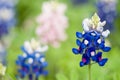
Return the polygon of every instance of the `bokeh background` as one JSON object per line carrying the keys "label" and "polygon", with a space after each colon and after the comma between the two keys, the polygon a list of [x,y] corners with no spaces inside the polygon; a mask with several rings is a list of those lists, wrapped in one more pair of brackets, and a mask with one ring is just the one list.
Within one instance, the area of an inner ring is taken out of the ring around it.
{"label": "bokeh background", "polygon": [[[68,36],[67,40],[63,42],[61,42],[61,46],[59,48],[55,48],[50,45],[48,50],[46,53],[46,60],[48,63],[48,65],[46,69],[47,71],[48,69],[49,73],[47,76],[41,76],[40,75],[39,80],[87,80],[88,78],[88,66],[82,67],[79,66],[79,63],[81,59],[81,56],[77,56],[73,54],[71,49],[74,47],[77,47],[75,42],[76,40],[76,36],[75,38],[76,31],[78,31],[82,32],[82,20],[85,18],[90,17],[97,11],[96,8],[96,0],[86,0],[87,2],[80,3],[75,3],[71,2],[74,0],[60,0],[58,1],[64,3],[67,5],[67,9],[65,14],[68,18],[69,27],[66,30],[66,32]],[[29,40],[34,37],[37,37],[35,33],[35,30],[37,26],[36,19],[36,18],[41,12],[42,3],[48,0],[19,0],[16,5],[15,10],[16,8],[16,16],[17,22],[16,26],[12,29],[11,29],[9,34],[6,36],[5,40],[7,41],[11,40],[10,41],[9,47],[6,49],[7,55],[6,59],[7,61],[7,69],[5,77],[9,78],[5,80],[17,80],[16,76],[17,72],[17,67],[15,63],[19,54],[22,54],[22,52],[20,48],[23,44],[25,40]],[[104,54],[103,56],[109,58],[109,59],[105,66],[103,67],[98,66],[98,64],[94,64],[92,67],[92,80],[120,80],[120,67],[119,69],[120,63],[120,36],[119,38],[120,32],[120,1],[118,0],[117,3],[117,16],[115,20],[115,27],[113,31],[111,33],[108,39],[110,41],[111,45],[112,48],[110,52]],[[23,80],[27,80],[29,79],[25,79]]]}

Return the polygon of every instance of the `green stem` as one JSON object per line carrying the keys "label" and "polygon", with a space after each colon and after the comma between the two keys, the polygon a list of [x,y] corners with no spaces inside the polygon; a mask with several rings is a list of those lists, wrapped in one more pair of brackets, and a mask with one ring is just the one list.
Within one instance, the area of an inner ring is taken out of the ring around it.
{"label": "green stem", "polygon": [[87,80],[91,80],[91,64],[88,65],[89,75],[89,79]]}

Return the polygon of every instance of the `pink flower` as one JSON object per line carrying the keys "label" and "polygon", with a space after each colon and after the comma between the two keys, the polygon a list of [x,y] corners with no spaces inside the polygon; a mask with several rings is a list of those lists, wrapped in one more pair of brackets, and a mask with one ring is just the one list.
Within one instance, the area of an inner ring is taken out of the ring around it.
{"label": "pink flower", "polygon": [[36,30],[36,34],[37,34],[41,41],[47,44],[51,44],[52,46],[57,47],[59,46],[61,41],[65,41],[67,37],[66,33],[65,32],[65,31],[68,26],[68,20],[66,16],[65,15],[66,6],[65,4],[61,4],[56,2],[44,2],[42,8],[42,12],[37,18],[38,26]]}

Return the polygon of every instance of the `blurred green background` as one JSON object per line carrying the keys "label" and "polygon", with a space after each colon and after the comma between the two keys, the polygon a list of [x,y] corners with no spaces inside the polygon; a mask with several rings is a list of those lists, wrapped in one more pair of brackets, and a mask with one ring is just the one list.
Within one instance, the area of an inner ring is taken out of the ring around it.
{"label": "blurred green background", "polygon": [[[69,27],[66,32],[68,36],[68,39],[64,42],[62,42],[60,47],[58,48],[54,48],[50,46],[48,51],[46,53],[46,60],[48,63],[48,67],[46,68],[49,72],[49,75],[45,77],[41,75],[39,80],[88,80],[88,66],[82,67],[79,66],[79,62],[81,61],[81,56],[77,56],[73,54],[71,49],[74,47],[77,47],[75,41],[77,40],[76,39],[75,35],[76,31],[82,31],[82,20],[87,17],[91,17],[96,11],[95,2],[95,0],[89,0],[89,3],[77,5],[77,6],[72,5],[71,1],[69,0],[59,0],[59,2],[62,2],[67,4],[67,7],[66,16],[68,16],[69,22]],[[17,10],[18,24],[11,32],[14,32],[10,35],[14,36],[10,46],[7,51],[8,52],[7,59],[7,68],[6,77],[9,77],[10,79],[11,80],[16,80],[17,68],[15,62],[16,59],[17,61],[17,56],[23,52],[20,50],[20,46],[22,46],[25,40],[29,40],[34,37],[36,37],[35,32],[36,27],[37,25],[35,20],[38,15],[40,14],[41,10],[42,3],[47,0],[19,0],[16,9]],[[109,59],[105,66],[103,67],[99,67],[98,64],[93,65],[92,68],[92,80],[120,80],[120,67],[119,69],[120,63],[120,58],[119,60],[120,54],[120,40],[119,36],[120,32],[120,25],[119,20],[120,22],[120,17],[117,17],[115,24],[116,28],[115,31],[113,31],[109,37],[109,39],[112,45],[112,48],[110,52],[104,54],[103,56],[109,58]],[[120,12],[120,4],[118,1],[117,11],[118,9],[118,16]]]}

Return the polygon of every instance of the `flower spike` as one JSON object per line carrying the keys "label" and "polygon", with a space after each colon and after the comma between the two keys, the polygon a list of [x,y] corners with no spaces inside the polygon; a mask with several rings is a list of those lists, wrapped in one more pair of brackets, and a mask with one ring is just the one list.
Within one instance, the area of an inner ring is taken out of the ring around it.
{"label": "flower spike", "polygon": [[78,39],[77,38],[76,43],[79,47],[78,49],[74,48],[73,47],[72,52],[75,54],[80,54],[78,53],[82,54],[82,61],[80,62],[80,66],[82,67],[86,65],[93,64],[90,62],[98,63],[100,67],[101,66],[104,66],[108,59],[106,58],[102,58],[102,52],[99,52],[99,50],[101,50],[105,52],[109,52],[111,49],[110,47],[105,45],[106,41],[105,43],[105,38],[107,38],[110,33],[110,31],[109,30],[103,31],[104,30],[103,28],[105,27],[103,27],[106,23],[106,21],[101,22],[101,20],[97,14],[96,12],[92,17],[91,19],[86,18],[86,19],[83,20],[83,27],[84,33],[76,32],[76,36]]}
{"label": "flower spike", "polygon": [[21,78],[25,78],[27,75],[29,78],[29,80],[38,80],[39,76],[42,75],[47,75],[48,73],[48,71],[44,70],[45,66],[46,68],[48,64],[45,60],[45,56],[44,55],[46,54],[42,54],[47,50],[48,47],[45,45],[46,46],[40,45],[40,43],[34,39],[30,40],[32,41],[25,41],[24,46],[21,47],[22,52],[23,50],[23,55],[19,55],[17,61],[16,59],[16,63],[18,67],[18,74],[20,77]]}

